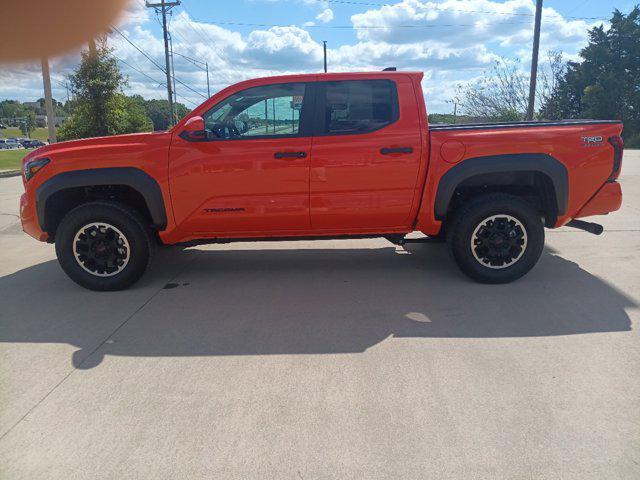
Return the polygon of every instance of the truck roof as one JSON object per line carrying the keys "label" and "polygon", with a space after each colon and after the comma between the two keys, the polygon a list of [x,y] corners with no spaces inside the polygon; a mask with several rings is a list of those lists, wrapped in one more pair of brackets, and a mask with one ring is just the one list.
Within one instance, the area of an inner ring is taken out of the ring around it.
{"label": "truck roof", "polygon": [[391,78],[398,75],[415,77],[419,81],[423,78],[424,73],[420,71],[370,71],[368,72],[347,72],[313,73],[293,74],[255,78],[237,83],[236,85],[247,83],[258,83],[280,81],[293,82],[300,81],[298,82],[321,81],[332,81],[354,79],[352,80],[367,78]]}

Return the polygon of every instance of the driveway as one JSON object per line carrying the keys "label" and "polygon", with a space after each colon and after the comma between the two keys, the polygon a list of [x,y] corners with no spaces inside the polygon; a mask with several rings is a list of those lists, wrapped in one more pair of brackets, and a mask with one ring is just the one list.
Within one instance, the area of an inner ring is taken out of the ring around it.
{"label": "driveway", "polygon": [[599,219],[607,230],[601,237],[570,229],[547,231],[547,247],[538,266],[526,277],[511,285],[489,286],[472,283],[457,270],[442,244],[428,244],[397,248],[383,240],[246,243],[160,251],[151,269],[135,287],[125,292],[93,293],[74,285],[59,268],[51,245],[41,244],[21,233],[16,206],[22,187],[19,177],[0,180],[0,477],[10,479],[307,479],[489,479],[640,479],[640,152],[626,152],[622,182],[626,202],[620,212]]}

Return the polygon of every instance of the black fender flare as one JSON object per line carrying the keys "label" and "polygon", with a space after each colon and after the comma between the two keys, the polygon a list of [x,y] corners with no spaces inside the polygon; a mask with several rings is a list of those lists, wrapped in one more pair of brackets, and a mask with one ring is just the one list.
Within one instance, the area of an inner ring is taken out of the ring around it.
{"label": "black fender flare", "polygon": [[551,179],[555,192],[558,214],[562,215],[566,213],[568,202],[568,191],[569,185],[567,168],[560,161],[548,154],[528,154],[511,154],[491,156],[476,157],[464,160],[446,172],[441,178],[437,188],[434,208],[435,218],[441,220],[445,218],[450,202],[458,185],[467,179],[482,174],[508,172],[541,172]]}
{"label": "black fender flare", "polygon": [[154,178],[145,172],[135,167],[117,167],[113,168],[103,168],[69,171],[58,174],[45,181],[36,191],[36,209],[40,228],[46,232],[45,215],[48,198],[57,192],[70,188],[110,185],[122,185],[130,187],[139,192],[143,197],[149,210],[154,226],[162,230],[166,228],[167,219],[163,196],[159,185]]}

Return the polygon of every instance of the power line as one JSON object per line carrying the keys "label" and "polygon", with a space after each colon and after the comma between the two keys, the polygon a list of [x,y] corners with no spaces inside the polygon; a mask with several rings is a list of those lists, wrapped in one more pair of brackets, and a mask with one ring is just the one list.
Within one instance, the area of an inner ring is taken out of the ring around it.
{"label": "power line", "polygon": [[[377,26],[369,25],[365,26],[345,25],[308,25],[303,28],[347,29],[382,29],[405,28],[430,28],[453,27],[473,27],[477,25],[477,22],[470,24],[448,24],[426,25],[383,25]],[[295,27],[295,24],[277,24],[255,23],[211,21],[210,23],[218,25],[250,26],[253,27]],[[509,23],[500,23],[500,25],[530,25],[530,22],[511,22]]]}
{"label": "power line", "polygon": [[177,97],[181,98],[184,101],[189,103],[195,107],[197,107],[201,104],[197,102],[195,102],[180,94],[179,96],[177,93]]}
{"label": "power line", "polygon": [[[118,33],[131,45],[144,56],[152,63],[161,71],[166,74],[166,70],[155,61],[145,52],[136,44],[131,40],[122,32],[114,26],[112,28]],[[180,80],[176,78],[175,81],[179,83],[189,90],[198,95],[206,99],[208,97],[202,93],[194,89]]]}
{"label": "power line", "polygon": [[[221,55],[216,52],[211,45],[213,41],[209,38],[204,38],[203,33],[195,29],[192,21],[185,22],[193,32],[200,37],[204,45],[212,51],[225,66],[230,66],[229,62],[225,61],[221,56]],[[184,37],[177,29],[174,33],[186,44],[189,45],[192,43]],[[234,83],[234,81],[228,77],[226,73],[219,70],[218,73],[228,83]]]}
{"label": "power line", "polygon": [[[113,54],[111,55],[120,62],[133,70],[154,82],[158,84],[158,87],[166,87],[166,84],[161,82],[147,74],[145,72],[130,64],[129,63]],[[180,96],[184,99],[183,100],[187,101],[192,104],[197,106],[198,104],[189,100],[188,98]]]}
{"label": "power line", "polygon": [[189,61],[198,67],[203,69],[203,66],[207,63],[196,59],[194,59],[185,55],[174,51],[173,53]]}
{"label": "power line", "polygon": [[[188,24],[195,32],[195,27],[200,32],[201,36],[206,36],[209,42],[205,41],[204,43],[210,46],[213,52],[219,59],[236,73],[240,78],[244,78],[244,74],[243,74],[232,65],[229,61],[224,59],[224,58],[215,46],[216,42],[210,37],[206,31],[201,28],[196,22],[195,18],[187,8],[183,1],[182,8],[193,21],[189,21]],[[224,79],[230,83],[234,83],[228,78]],[[206,22],[209,23],[214,23],[212,22]]]}
{"label": "power line", "polygon": [[152,63],[161,71],[166,74],[166,70],[141,49],[123,33],[117,28],[118,27],[113,26],[111,27],[118,33],[131,45],[139,52],[144,56]]}
{"label": "power line", "polygon": [[[161,87],[166,87],[165,83],[160,82],[136,67],[130,64],[129,63],[113,54],[111,55],[120,62],[133,70],[154,82],[158,84],[158,88]],[[191,101],[190,99],[181,95],[177,95],[182,98],[182,100],[187,102],[195,106],[199,106],[199,103]]]}
{"label": "power line", "polygon": [[210,88],[209,69],[208,62],[203,62],[189,57],[174,51],[171,52],[174,54],[180,56],[184,58],[189,61],[202,70],[206,72],[207,84],[207,96],[210,97],[211,95]]}
{"label": "power line", "polygon": [[[449,11],[465,13],[470,13],[507,16],[514,16],[535,17],[535,13],[504,12],[487,11],[447,8],[441,8],[437,6],[433,7],[433,9],[438,11],[447,12]],[[383,3],[363,2],[348,0],[324,0],[328,3],[345,4],[352,5],[375,6],[379,7],[388,6],[392,6],[392,4],[388,2]],[[602,17],[562,17],[564,18],[590,20],[600,20]],[[576,10],[575,8],[571,13]]]}
{"label": "power line", "polygon": [[186,84],[177,78],[174,77],[175,81],[183,86],[192,92],[206,99],[208,99],[208,97],[204,94],[195,90],[192,88],[187,84]]}
{"label": "power line", "polygon": [[116,60],[117,60],[123,64],[154,82],[158,84],[158,87],[166,87],[166,84],[155,79],[141,70],[125,61],[117,56],[112,54]]}

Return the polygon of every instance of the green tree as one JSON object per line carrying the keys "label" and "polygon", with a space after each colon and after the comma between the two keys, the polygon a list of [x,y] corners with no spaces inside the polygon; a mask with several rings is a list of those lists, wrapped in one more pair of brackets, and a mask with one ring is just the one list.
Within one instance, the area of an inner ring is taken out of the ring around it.
{"label": "green tree", "polygon": [[[54,112],[56,116],[64,117],[68,114],[63,103],[58,101],[54,98],[52,100],[52,104],[54,108]],[[39,106],[36,110],[36,115],[46,115],[46,111],[45,100],[44,98],[38,98],[37,102]]]}
{"label": "green tree", "polygon": [[[508,60],[503,58],[495,62],[491,70],[487,72],[478,80],[458,89],[457,97],[461,99],[460,104],[467,115],[481,119],[495,121],[517,121],[525,119],[529,96],[529,74],[524,72],[521,68],[518,60]],[[536,95],[536,104],[544,103],[554,90],[559,81],[564,68],[561,52],[550,50],[547,54],[547,62],[541,63],[538,75],[539,80]]]}
{"label": "green tree", "polygon": [[[144,108],[148,117],[150,118],[153,124],[153,129],[157,131],[160,130],[167,130],[171,124],[171,115],[168,100],[162,99],[155,99],[145,100],[140,95],[133,96]],[[176,103],[175,106],[178,119],[182,118],[190,112],[190,109],[181,103]]]}
{"label": "green tree", "polygon": [[58,137],[62,140],[150,131],[152,126],[143,109],[135,102],[130,101],[122,92],[123,87],[127,84],[118,67],[116,60],[111,55],[110,50],[103,42],[97,46],[96,55],[91,55],[88,51],[83,52],[80,66],[70,77],[71,87],[75,97],[74,102],[68,102],[72,108],[70,115],[61,126],[58,132]]}
{"label": "green tree", "polygon": [[5,119],[13,125],[18,126],[20,121],[30,113],[34,113],[32,108],[26,106],[18,101],[14,100],[5,100],[0,102],[0,118]]}
{"label": "green tree", "polygon": [[458,96],[461,100],[460,104],[467,115],[498,121],[505,121],[522,120],[527,107],[528,83],[527,77],[520,69],[517,61],[511,62],[504,59],[495,62],[490,72],[486,72],[481,78],[463,87],[459,87]]}
{"label": "green tree", "polygon": [[549,118],[561,117],[572,118],[621,119],[625,125],[624,135],[627,145],[640,147],[640,7],[636,6],[627,16],[616,10],[612,13],[611,28],[595,27],[589,31],[589,43],[580,53],[581,61],[568,63],[566,71],[556,86],[552,94],[543,105],[541,113]]}

